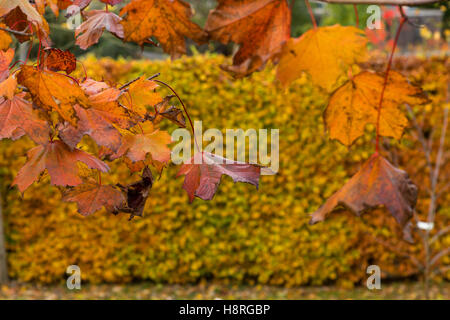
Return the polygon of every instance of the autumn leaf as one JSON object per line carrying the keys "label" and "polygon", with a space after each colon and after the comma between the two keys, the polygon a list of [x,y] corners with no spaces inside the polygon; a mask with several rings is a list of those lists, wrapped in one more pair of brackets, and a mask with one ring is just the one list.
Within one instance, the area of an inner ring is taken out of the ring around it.
{"label": "autumn leaf", "polygon": [[9,74],[9,66],[11,63],[14,57],[14,49],[10,48],[6,51],[4,51],[0,50],[0,82],[1,82],[8,78]]}
{"label": "autumn leaf", "polygon": [[[384,82],[384,75],[365,71],[354,77],[339,88],[331,95],[328,105],[324,113],[324,121],[332,139],[337,139],[345,145],[349,146],[359,137],[363,135],[366,125],[370,123],[376,125],[378,114],[379,103]],[[380,117],[380,126],[379,131],[380,135],[400,139],[404,129],[408,125],[408,120],[400,107],[406,103],[413,105],[421,104],[426,101],[420,88],[410,85],[406,79],[398,72],[390,71],[388,81],[384,93]]]}
{"label": "autumn leaf", "polygon": [[[10,138],[15,139],[26,133],[34,142],[44,144],[48,142],[50,131],[47,122],[38,118],[33,112],[31,103],[24,99],[25,93],[21,93],[14,96],[10,99],[0,98],[0,138]],[[20,132],[16,131],[20,128]]]}
{"label": "autumn leaf", "polygon": [[365,162],[360,170],[338,191],[329,198],[317,211],[313,213],[310,222],[312,224],[322,221],[338,206],[343,206],[359,216],[367,210],[380,206],[385,206],[403,228],[411,218],[417,199],[417,188],[409,178],[406,172],[395,167],[378,154],[374,154]]}
{"label": "autumn leaf", "polygon": [[[0,50],[8,50],[12,42],[12,39],[8,32],[4,31],[5,30],[0,30]],[[0,23],[0,27],[5,28],[7,26],[2,23]]]}
{"label": "autumn leaf", "polygon": [[198,43],[202,43],[206,39],[206,35],[202,29],[190,20],[192,13],[191,7],[187,2],[180,0],[174,0],[170,1],[164,0],[134,0],[121,10],[120,15],[125,16],[123,21],[121,22],[124,28],[124,41],[132,41],[137,43],[142,46],[145,43],[152,43],[150,37],[156,37],[161,44],[164,51],[170,54],[172,58],[176,58],[186,53],[185,38],[189,38]]}
{"label": "autumn leaf", "polygon": [[54,140],[45,145],[40,145],[28,151],[27,155],[28,159],[27,163],[20,169],[12,185],[17,185],[19,189],[22,193],[34,182],[46,168],[51,178],[51,184],[63,186],[75,186],[80,184],[84,181],[78,176],[78,170],[77,162],[79,161],[85,164],[92,169],[97,169],[103,172],[109,171],[109,167],[106,164],[95,157],[81,150],[77,149],[71,150],[66,144],[59,140]]}
{"label": "autumn leaf", "polygon": [[63,71],[69,74],[73,72],[76,68],[76,58],[74,54],[67,50],[65,51],[55,48],[47,48],[41,53],[40,62],[40,68],[47,69],[53,71]]}
{"label": "autumn leaf", "polygon": [[202,152],[195,155],[190,161],[190,163],[183,164],[177,174],[177,177],[185,175],[183,187],[186,191],[189,197],[191,203],[196,196],[204,200],[211,200],[214,196],[219,186],[222,175],[227,175],[231,177],[234,182],[244,182],[252,184],[258,187],[261,170],[260,166],[252,164],[230,160],[207,152]]}
{"label": "autumn leaf", "polygon": [[120,3],[121,2],[123,1],[121,0],[99,0],[102,2],[106,4],[112,5],[113,6]]}
{"label": "autumn leaf", "polygon": [[223,67],[228,71],[232,72],[238,77],[246,76],[254,71],[262,69],[270,59],[277,61],[283,44],[290,38],[291,13],[287,1],[283,0],[219,0],[217,8],[210,12],[206,23],[205,28],[211,38],[225,44],[231,41],[240,45],[239,51],[233,56],[233,65]]}
{"label": "autumn leaf", "polygon": [[81,87],[88,96],[89,101],[92,107],[92,112],[99,116],[104,120],[110,123],[118,126],[123,129],[128,128],[132,125],[132,120],[124,108],[119,105],[118,100],[122,93],[121,90],[114,88],[103,82],[98,82],[91,79],[88,79],[80,84]]}
{"label": "autumn leaf", "polygon": [[135,216],[143,216],[143,211],[153,183],[153,177],[151,172],[149,168],[145,167],[142,175],[140,180],[126,186],[119,184],[116,185],[125,193],[126,197],[126,204],[122,207],[120,207],[113,213],[116,214],[120,212],[130,213],[130,220]]}
{"label": "autumn leaf", "polygon": [[183,112],[175,106],[170,106],[170,99],[174,97],[172,94],[168,96],[164,97],[162,101],[158,103],[154,106],[156,112],[152,113],[150,112],[145,116],[149,119],[155,124],[160,123],[163,118],[165,118],[171,121],[180,127],[185,128],[186,124],[185,118]]}
{"label": "autumn leaf", "polygon": [[[367,40],[364,36],[364,32],[356,27],[335,25],[333,26],[315,28],[306,32],[300,37],[296,39],[290,39],[283,48],[280,61],[277,70],[277,77],[283,85],[287,85],[294,80],[300,77],[303,72],[307,72],[314,83],[329,91],[333,89],[341,76],[346,74],[350,66],[357,63],[362,62],[367,58],[366,49]],[[337,43],[339,43],[339,49],[335,48]]]}
{"label": "autumn leaf", "polygon": [[162,101],[162,99],[159,93],[154,91],[158,86],[154,81],[148,80],[141,76],[138,80],[130,84],[127,91],[120,97],[119,101],[121,105],[137,114],[142,118],[146,115],[147,111],[147,107],[151,107],[154,106]]}
{"label": "autumn leaf", "polygon": [[165,131],[161,131],[155,127],[150,121],[146,121],[135,127],[135,131],[141,133],[131,133],[133,132],[123,130],[122,144],[117,152],[110,157],[111,161],[125,155],[133,162],[145,160],[147,153],[150,153],[152,159],[166,164],[170,159],[171,151],[168,146],[171,142],[171,136]]}
{"label": "autumn leaf", "polygon": [[79,119],[78,124],[76,128],[67,123],[59,132],[60,139],[72,148],[75,148],[84,135],[89,135],[99,145],[107,147],[116,152],[121,145],[121,136],[118,130],[95,109],[96,108],[85,109],[75,104],[74,108]]}
{"label": "autumn leaf", "polygon": [[81,49],[86,49],[96,43],[97,43],[102,34],[105,29],[118,37],[122,39],[124,37],[123,30],[123,26],[120,24],[121,18],[112,12],[108,11],[98,10],[92,10],[86,13],[87,20],[75,29],[76,44],[80,46]]}
{"label": "autumn leaf", "polygon": [[10,75],[7,79],[1,82],[0,83],[0,96],[4,97],[8,99],[12,99],[15,93],[15,91],[17,87],[17,82],[16,78],[12,75]]}
{"label": "autumn leaf", "polygon": [[124,206],[125,198],[122,192],[110,185],[102,185],[92,182],[85,182],[75,187],[64,191],[62,200],[68,202],[76,202],[78,206],[78,212],[84,216],[88,216],[104,207],[109,212],[116,212],[119,208]]}
{"label": "autumn leaf", "polygon": [[[3,18],[4,23],[11,29],[17,31],[30,31],[26,29],[29,28],[29,23],[27,20],[27,16],[21,11],[20,7],[16,7],[16,8],[12,10],[5,16]],[[24,35],[14,34],[15,38],[21,43],[28,41],[31,39],[31,35]]]}
{"label": "autumn leaf", "polygon": [[35,104],[40,107],[48,111],[57,111],[61,117],[75,127],[78,120],[73,106],[77,104],[85,108],[91,107],[88,98],[78,84],[73,80],[63,75],[58,73],[40,70],[31,66],[23,65],[17,77],[19,83],[29,89],[31,95]]}
{"label": "autumn leaf", "polygon": [[59,16],[59,12],[58,1],[60,0],[34,0],[35,2],[36,8],[41,15],[44,15],[45,11],[45,8],[48,6],[52,10],[53,14],[57,17]]}

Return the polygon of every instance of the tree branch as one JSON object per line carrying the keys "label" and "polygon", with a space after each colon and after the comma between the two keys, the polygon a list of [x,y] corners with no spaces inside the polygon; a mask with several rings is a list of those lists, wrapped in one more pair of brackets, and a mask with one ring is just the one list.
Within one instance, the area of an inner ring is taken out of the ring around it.
{"label": "tree branch", "polygon": [[364,4],[387,5],[399,5],[414,6],[434,3],[438,3],[442,0],[314,0],[317,1],[338,4]]}
{"label": "tree branch", "polygon": [[430,266],[432,266],[441,258],[446,255],[450,254],[450,247],[447,247],[441,251],[432,258],[430,262]]}
{"label": "tree branch", "polygon": [[450,225],[442,229],[435,234],[430,241],[430,245],[436,241],[442,236],[449,232],[450,232]]}
{"label": "tree branch", "polygon": [[0,27],[0,31],[1,30],[14,34],[24,36],[30,36],[33,34],[29,33],[22,31],[13,30],[8,28]]}

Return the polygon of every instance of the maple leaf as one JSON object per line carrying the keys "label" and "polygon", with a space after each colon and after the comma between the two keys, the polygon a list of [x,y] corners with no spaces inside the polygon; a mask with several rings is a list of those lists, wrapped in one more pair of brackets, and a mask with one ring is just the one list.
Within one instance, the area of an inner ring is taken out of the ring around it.
{"label": "maple leaf", "polygon": [[[12,39],[8,32],[1,30],[0,31],[0,50],[7,50],[12,42]],[[1,23],[0,22],[0,27],[5,28],[6,26],[5,24]]]}
{"label": "maple leaf", "polygon": [[115,124],[121,128],[128,128],[132,125],[132,120],[124,108],[119,105],[118,100],[122,93],[121,90],[114,88],[103,82],[98,82],[91,79],[88,79],[80,84],[81,87],[88,96],[89,101],[92,106],[91,111],[95,113],[104,120],[112,124]]}
{"label": "maple leaf", "polygon": [[165,118],[171,121],[176,124],[180,127],[184,128],[186,127],[186,123],[184,115],[182,111],[174,106],[169,106],[170,100],[175,95],[170,95],[165,97],[162,101],[158,103],[154,106],[155,110],[153,114],[149,112],[146,116],[146,118],[151,120],[155,124],[160,123],[163,118]]}
{"label": "maple leaf", "polygon": [[125,18],[121,23],[124,27],[125,41],[133,41],[142,46],[145,43],[154,43],[149,38],[156,37],[161,44],[164,51],[170,54],[172,58],[176,58],[186,53],[185,41],[185,37],[189,38],[198,43],[202,43],[206,38],[206,33],[197,25],[189,20],[192,14],[191,6],[183,0],[174,0],[170,1],[164,0],[134,0],[123,8],[120,13]]}
{"label": "maple leaf", "polygon": [[211,200],[214,196],[219,186],[222,175],[227,175],[231,177],[234,182],[244,182],[252,184],[258,188],[261,167],[257,165],[235,161],[205,152],[195,154],[189,163],[183,164],[176,176],[186,175],[183,186],[189,197],[191,203],[196,196],[204,200]]}
{"label": "maple leaf", "polygon": [[8,78],[9,74],[9,66],[11,63],[14,57],[14,49],[10,48],[6,51],[4,51],[0,50],[0,82],[1,82]]}
{"label": "maple leaf", "polygon": [[[364,134],[364,131],[367,124],[371,123],[376,125],[378,116],[379,103],[384,82],[384,75],[365,71],[354,77],[339,88],[331,95],[328,105],[324,112],[324,121],[332,139],[337,139],[345,145],[349,146],[359,137]],[[379,125],[380,123],[379,133],[383,136],[393,137],[397,139],[401,138],[404,128],[408,125],[408,120],[400,108],[401,105],[407,103],[412,105],[421,104],[426,101],[420,88],[410,85],[404,76],[392,70],[389,74],[387,85],[384,92]]]}
{"label": "maple leaf", "polygon": [[317,211],[312,214],[310,224],[314,224],[321,221],[339,205],[343,206],[359,216],[366,210],[381,206],[385,206],[394,217],[399,224],[404,227],[412,216],[417,199],[417,188],[409,178],[406,172],[395,167],[378,154],[374,154],[365,162],[360,170],[338,191],[329,198]]}
{"label": "maple leaf", "polygon": [[[22,31],[26,30],[29,26],[29,24],[27,20],[27,16],[23,13],[20,7],[16,7],[16,8],[12,10],[5,16],[3,18],[4,23],[11,29],[17,31]],[[20,42],[22,43],[31,39],[31,35],[24,35],[14,34],[15,38]]]}
{"label": "maple leaf", "polygon": [[16,78],[12,75],[5,80],[1,82],[0,83],[0,96],[2,96],[8,99],[12,99],[14,95],[15,91],[17,87],[17,82]]}
{"label": "maple leaf", "polygon": [[125,155],[133,162],[145,160],[147,153],[150,153],[152,159],[166,164],[170,159],[171,152],[168,146],[171,142],[171,137],[167,131],[161,131],[155,127],[149,120],[137,126],[135,130],[139,132],[137,128],[142,129],[142,133],[137,133],[135,134],[129,131],[122,131],[122,144],[117,152],[110,157],[111,160],[114,160],[124,155]]}
{"label": "maple leaf", "polygon": [[219,0],[217,8],[210,12],[206,23],[205,28],[211,38],[220,42],[226,44],[232,41],[240,45],[240,50],[233,56],[233,65],[223,67],[227,70],[234,73],[236,77],[246,76],[254,71],[262,69],[270,59],[277,61],[283,44],[290,38],[291,13],[287,1],[283,0]]}
{"label": "maple leaf", "polygon": [[85,182],[75,187],[67,190],[63,194],[62,200],[68,202],[76,202],[78,206],[78,212],[84,216],[88,216],[104,207],[109,212],[116,212],[119,208],[124,206],[125,198],[122,192],[109,185],[103,185],[93,182]]}
{"label": "maple leaf", "polygon": [[119,184],[116,185],[126,194],[126,203],[123,207],[119,207],[114,213],[115,214],[122,212],[130,213],[130,220],[135,216],[143,216],[143,211],[153,183],[153,177],[151,172],[149,168],[145,167],[142,175],[140,180],[126,186]]}
{"label": "maple leaf", "polygon": [[77,162],[79,161],[85,164],[92,169],[97,169],[103,172],[109,171],[109,167],[106,164],[90,154],[78,149],[71,150],[66,144],[59,140],[54,140],[45,145],[40,145],[28,151],[27,155],[28,159],[27,163],[21,168],[14,180],[13,185],[17,185],[19,189],[22,193],[34,182],[46,168],[51,178],[51,184],[63,186],[75,186],[81,184],[82,180],[78,175],[78,170]]}
{"label": "maple leaf", "polygon": [[60,0],[34,0],[36,7],[36,8],[41,15],[44,15],[46,6],[50,7],[50,8],[56,17],[60,16],[59,15],[59,11],[58,2]]}
{"label": "maple leaf", "polygon": [[63,75],[58,73],[40,70],[30,66],[23,65],[17,76],[18,83],[28,88],[35,104],[49,111],[57,111],[62,118],[74,126],[77,124],[77,117],[73,105],[78,104],[85,108],[90,107],[89,100],[83,91],[77,83],[71,79]]}
{"label": "maple leaf", "polygon": [[[315,28],[306,32],[300,37],[296,39],[290,39],[283,48],[280,61],[277,70],[277,77],[283,85],[287,85],[294,80],[300,77],[303,72],[307,72],[311,77],[312,81],[316,84],[327,90],[331,91],[340,77],[346,73],[351,65],[362,62],[367,58],[366,49],[367,40],[364,36],[364,32],[356,27],[335,25],[333,26]],[[339,42],[339,50],[336,50],[336,42],[337,38]]]}
{"label": "maple leaf", "polygon": [[86,49],[97,42],[103,33],[105,29],[118,37],[122,39],[124,37],[123,30],[123,26],[120,24],[121,18],[112,12],[108,11],[98,10],[92,10],[86,13],[88,19],[75,29],[76,44],[80,46],[81,49]]}
{"label": "maple leaf", "polygon": [[141,117],[143,117],[146,115],[148,106],[154,106],[162,101],[162,99],[159,93],[154,91],[158,86],[154,81],[148,80],[141,76],[138,80],[129,85],[128,90],[121,96],[119,101],[121,105],[137,114]]}
{"label": "maple leaf", "polygon": [[74,108],[79,119],[78,124],[76,128],[67,123],[59,132],[60,139],[72,148],[75,148],[84,135],[89,135],[99,145],[107,147],[114,151],[117,151],[121,144],[121,136],[118,130],[93,107],[89,109],[85,109],[75,104]]}
{"label": "maple leaf", "polygon": [[21,93],[14,96],[10,99],[0,98],[0,138],[11,138],[15,140],[25,133],[35,142],[45,144],[49,138],[50,130],[47,122],[40,119],[33,112],[31,103],[24,99],[25,93]]}
{"label": "maple leaf", "polygon": [[76,68],[76,58],[74,54],[67,50],[65,51],[55,48],[47,48],[41,53],[40,60],[40,67],[53,71],[63,71],[69,74],[73,72]]}

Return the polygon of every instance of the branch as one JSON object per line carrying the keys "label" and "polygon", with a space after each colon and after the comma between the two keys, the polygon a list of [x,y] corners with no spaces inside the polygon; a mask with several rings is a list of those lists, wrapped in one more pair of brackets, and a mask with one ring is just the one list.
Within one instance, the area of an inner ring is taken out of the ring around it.
{"label": "branch", "polygon": [[329,3],[340,4],[365,4],[386,5],[399,5],[414,6],[434,3],[438,3],[442,0],[316,0],[316,1]]}
{"label": "branch", "polygon": [[450,247],[447,247],[441,251],[432,258],[430,262],[430,266],[432,266],[441,258],[446,255],[450,254]]}
{"label": "branch", "polygon": [[13,30],[8,28],[0,27],[0,31],[1,30],[11,33],[18,35],[25,36],[32,36],[32,33],[29,33],[22,31]]}
{"label": "branch", "polygon": [[444,235],[449,232],[450,232],[450,225],[442,229],[435,234],[430,241],[430,245],[439,239],[439,237],[443,236]]}

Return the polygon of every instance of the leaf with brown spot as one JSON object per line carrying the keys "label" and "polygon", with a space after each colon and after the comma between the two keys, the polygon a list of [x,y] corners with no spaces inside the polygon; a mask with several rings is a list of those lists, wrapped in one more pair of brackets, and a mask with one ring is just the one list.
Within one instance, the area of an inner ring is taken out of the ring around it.
{"label": "leaf with brown spot", "polygon": [[155,81],[148,80],[144,77],[140,77],[138,80],[129,85],[128,90],[122,94],[119,100],[122,106],[133,112],[137,113],[140,117],[144,117],[147,112],[147,107],[152,107],[159,103],[163,100],[158,92],[155,92],[155,90],[158,86]]}
{"label": "leaf with brown spot", "polygon": [[123,26],[119,23],[122,19],[114,13],[109,11],[97,10],[92,10],[86,13],[86,15],[89,18],[79,26],[77,28],[75,31],[76,43],[80,48],[85,50],[89,47],[98,42],[105,29],[107,30],[119,38],[123,39]]}
{"label": "leaf with brown spot", "polygon": [[[350,67],[354,64],[367,60],[367,41],[363,31],[355,27],[335,25],[334,26],[322,27],[309,30],[300,37],[296,39],[290,39],[283,48],[280,61],[277,70],[277,77],[285,86],[301,76],[303,72],[307,72],[314,83],[329,91],[334,89],[339,78],[346,74]],[[337,43],[339,43],[339,49],[335,48]]]}
{"label": "leaf with brown spot", "polygon": [[76,202],[78,206],[78,212],[84,216],[88,216],[104,207],[107,211],[112,213],[117,211],[119,208],[124,206],[125,198],[122,192],[109,185],[100,185],[94,182],[85,182],[75,187],[64,191],[62,200],[68,202]]}
{"label": "leaf with brown spot", "polygon": [[33,113],[32,107],[31,103],[24,99],[25,93],[21,93],[14,96],[10,99],[0,98],[0,138],[10,138],[14,140],[20,137],[24,134],[26,134],[35,142],[39,144],[44,144],[48,142],[50,133],[50,129],[46,121],[39,119],[37,115]]}
{"label": "leaf with brown spot", "polygon": [[190,161],[190,163],[183,164],[177,173],[177,177],[185,175],[183,186],[189,197],[189,201],[192,202],[196,196],[204,200],[211,200],[214,196],[220,183],[222,175],[227,175],[231,177],[234,182],[244,182],[252,184],[258,188],[261,167],[257,165],[235,161],[205,152],[201,153],[197,153]]}
{"label": "leaf with brown spot", "polygon": [[286,0],[219,0],[217,8],[210,12],[205,27],[205,31],[209,34],[210,38],[225,44],[232,42],[239,44],[240,48],[233,57],[233,65],[223,67],[228,71],[234,73],[236,77],[243,77],[257,70],[262,69],[269,60],[273,60],[277,62],[282,46],[290,37],[291,13],[289,6]]}
{"label": "leaf with brown spot", "polygon": [[82,180],[78,175],[78,170],[77,162],[79,161],[85,164],[92,169],[97,169],[103,172],[109,171],[109,167],[106,164],[95,157],[81,150],[77,149],[71,150],[66,144],[59,140],[55,140],[45,145],[40,145],[28,151],[27,155],[28,159],[27,163],[21,168],[13,182],[13,185],[17,185],[19,189],[22,193],[34,182],[46,168],[51,178],[51,185],[70,186],[75,186],[81,184]]}
{"label": "leaf with brown spot", "polygon": [[116,185],[126,194],[126,204],[122,207],[118,208],[113,214],[117,214],[120,212],[130,213],[130,220],[135,216],[143,216],[143,211],[148,197],[153,184],[153,177],[151,172],[149,168],[145,167],[140,181],[124,186],[120,184]]}
{"label": "leaf with brown spot", "polygon": [[365,162],[360,170],[338,191],[329,198],[317,211],[313,213],[310,222],[312,224],[322,221],[338,206],[343,206],[359,216],[367,210],[380,206],[384,206],[394,217],[399,224],[404,227],[413,215],[413,211],[417,200],[417,188],[409,178],[406,172],[395,167],[378,154],[374,154]]}
{"label": "leaf with brown spot", "polygon": [[48,71],[39,70],[34,67],[23,65],[16,78],[20,84],[28,88],[35,104],[47,111],[57,111],[60,117],[76,127],[78,119],[73,106],[77,104],[85,108],[89,108],[90,104],[88,98],[80,87],[76,82],[62,74]]}
{"label": "leaf with brown spot", "polygon": [[191,5],[186,2],[181,0],[174,0],[170,1],[164,0],[134,0],[123,8],[120,12],[121,16],[125,16],[121,23],[124,28],[124,41],[132,41],[137,43],[142,46],[145,43],[153,43],[150,38],[155,36],[161,44],[162,48],[173,58],[177,58],[186,53],[185,38],[189,38],[200,44],[206,40],[206,33],[197,25],[190,20],[192,13]]}
{"label": "leaf with brown spot", "polygon": [[[366,125],[370,123],[376,125],[378,116],[379,102],[384,82],[384,75],[365,71],[354,77],[339,88],[331,95],[328,105],[324,113],[324,121],[332,139],[337,139],[345,145],[349,146],[359,137],[363,135]],[[413,105],[422,104],[426,101],[420,88],[413,86],[408,83],[407,79],[397,72],[390,71],[388,81],[384,94],[380,116],[380,126],[379,131],[380,135],[400,139],[404,129],[408,125],[408,120],[400,108],[403,104],[407,103]]]}
{"label": "leaf with brown spot", "polygon": [[41,53],[40,60],[40,68],[47,69],[53,71],[63,71],[69,74],[73,72],[76,68],[76,58],[74,54],[67,50],[65,51],[55,48],[47,48]]}

